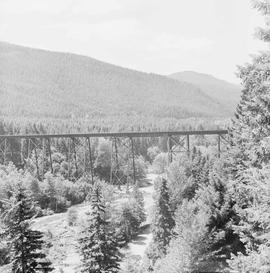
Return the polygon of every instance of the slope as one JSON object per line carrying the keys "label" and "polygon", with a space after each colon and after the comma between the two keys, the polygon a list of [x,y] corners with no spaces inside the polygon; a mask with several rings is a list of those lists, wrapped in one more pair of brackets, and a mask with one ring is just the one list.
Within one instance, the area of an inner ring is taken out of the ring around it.
{"label": "slope", "polygon": [[192,71],[184,71],[182,72],[174,73],[168,76],[181,82],[186,82],[198,87],[206,94],[226,107],[227,110],[232,113],[234,111],[235,107],[240,99],[240,86],[218,79],[212,76],[207,74],[199,73]]}
{"label": "slope", "polygon": [[183,82],[159,75],[144,73],[120,67],[99,61],[92,58],[73,54],[53,52],[29,48],[0,42],[0,115],[12,117],[50,117],[57,118],[86,117],[127,116],[136,115],[145,116],[185,118],[190,117],[210,117],[217,116],[221,117],[231,115],[222,104],[203,92],[197,87],[189,83]]}

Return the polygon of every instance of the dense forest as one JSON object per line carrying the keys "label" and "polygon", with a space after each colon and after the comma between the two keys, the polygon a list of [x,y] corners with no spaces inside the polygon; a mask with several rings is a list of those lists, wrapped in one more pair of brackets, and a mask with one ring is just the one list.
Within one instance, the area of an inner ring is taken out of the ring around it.
{"label": "dense forest", "polygon": [[[49,160],[49,153],[42,158],[42,149],[37,143],[37,150],[31,150],[27,159],[21,165],[20,159],[9,157],[9,163],[0,165],[0,271],[7,273],[52,272],[65,272],[64,262],[69,256],[64,256],[61,238],[66,234],[76,247],[67,250],[80,258],[75,272],[96,273],[192,273],[205,272],[244,273],[270,273],[270,212],[270,171],[269,167],[270,153],[270,98],[269,91],[270,51],[265,51],[254,57],[251,63],[239,68],[238,75],[242,83],[242,93],[232,121],[227,123],[223,120],[193,118],[180,120],[178,114],[171,118],[152,116],[142,121],[139,115],[128,122],[124,118],[113,124],[117,119],[114,115],[103,118],[103,114],[92,119],[84,116],[90,109],[83,113],[83,117],[65,117],[69,110],[61,116],[62,108],[57,108],[46,120],[42,118],[44,108],[31,110],[27,115],[39,112],[40,117],[28,119],[12,119],[13,111],[0,121],[0,134],[75,132],[140,131],[177,129],[186,130],[218,128],[227,125],[230,132],[220,158],[216,152],[216,138],[197,136],[192,139],[192,151],[175,154],[172,162],[168,161],[167,138],[139,138],[135,140],[136,184],[132,178],[132,164],[127,146],[123,142],[119,149],[119,173],[122,183],[111,179],[112,159],[112,139],[95,139],[92,143],[94,174],[93,181],[82,162],[90,156],[77,139],[76,157],[69,158],[68,145],[65,140],[52,140],[52,169]],[[149,228],[151,236],[142,259],[126,253],[125,248],[137,237]],[[150,185],[147,176],[149,172],[156,174],[153,189],[153,207],[151,213],[146,211],[144,189]],[[270,1],[256,0],[253,7],[268,19],[270,15]],[[266,27],[257,30],[258,37],[265,42],[270,43],[269,19]],[[58,238],[51,230],[44,229],[49,219],[53,219],[61,233]],[[151,75],[160,84],[169,88],[178,85],[177,80],[170,81]],[[64,68],[72,57],[79,62],[81,57],[65,55],[59,58]],[[147,85],[147,76],[138,72],[137,77],[141,78],[141,85]],[[35,51],[35,54],[41,54],[48,64],[54,60],[47,59],[47,53]],[[67,69],[64,74],[58,73],[59,79],[75,73]],[[57,217],[64,223],[65,231],[58,222]],[[7,53],[12,46],[4,45]],[[25,74],[19,70],[18,75],[23,78]],[[21,48],[13,47],[21,55]],[[164,104],[157,112],[164,112]],[[14,149],[18,148],[18,143],[13,142]],[[132,73],[125,70],[125,77]],[[79,77],[78,82],[83,85],[83,81]],[[38,108],[37,100],[32,103]],[[66,107],[60,99],[59,104]],[[20,108],[20,114],[26,113]],[[181,118],[183,110],[180,106]]]}
{"label": "dense forest", "polygon": [[[199,86],[201,90],[210,97],[214,99],[224,105],[229,111],[233,113],[238,102],[240,98],[240,87],[234,84],[221,80],[217,79],[213,76],[201,73],[197,73],[192,71],[184,71],[182,72],[174,73],[168,76],[179,81],[184,81],[194,85]],[[226,94],[226,96],[223,95]]]}
{"label": "dense forest", "polygon": [[[75,118],[107,120],[107,117],[116,121],[121,117],[126,119],[139,118],[146,116],[158,119],[169,118],[179,119],[188,118],[209,118],[214,116],[218,118],[229,118],[233,111],[233,107],[238,99],[240,91],[238,86],[213,78],[210,82],[211,93],[209,93],[209,85],[204,85],[189,82],[184,79],[178,80],[169,77],[127,69],[99,61],[88,57],[71,54],[60,53],[28,48],[11,44],[0,42],[0,92],[1,96],[0,107],[1,116],[14,118],[19,117],[30,119],[37,117],[42,118],[66,119]],[[227,103],[220,92],[221,87],[231,98],[233,103]]]}

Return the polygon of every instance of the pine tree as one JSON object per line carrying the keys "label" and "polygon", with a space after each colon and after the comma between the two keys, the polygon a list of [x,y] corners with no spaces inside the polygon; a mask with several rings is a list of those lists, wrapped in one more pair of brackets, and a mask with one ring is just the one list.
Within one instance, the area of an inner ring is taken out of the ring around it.
{"label": "pine tree", "polygon": [[270,186],[269,182],[270,178],[270,170],[269,166],[263,166],[262,169],[254,168],[248,169],[245,173],[245,183],[241,184],[241,192],[245,193],[246,199],[248,205],[241,207],[237,210],[241,220],[239,225],[234,228],[239,233],[246,248],[246,253],[231,257],[233,258],[228,262],[231,270],[241,273],[250,272],[259,273],[270,272],[270,233],[269,229],[270,223],[269,203],[270,197]]}
{"label": "pine tree", "polygon": [[161,183],[158,190],[158,195],[156,201],[155,207],[156,209],[154,218],[153,229],[152,227],[153,235],[153,240],[158,246],[162,253],[166,253],[166,248],[168,245],[172,236],[172,230],[175,224],[173,216],[170,207],[170,199],[167,185],[167,181],[164,179],[162,179]]}
{"label": "pine tree", "polygon": [[142,192],[139,190],[138,185],[135,185],[131,194],[132,199],[134,205],[134,209],[133,207],[137,220],[138,218],[138,223],[140,224],[146,220],[146,214],[144,204],[144,198]]}
{"label": "pine tree", "polygon": [[[207,254],[209,255],[206,260],[209,265],[211,260],[213,264],[218,267],[226,266],[226,259],[230,258],[232,253],[236,254],[239,252],[245,252],[244,244],[241,242],[239,234],[234,231],[232,224],[233,220],[235,223],[239,218],[234,208],[234,203],[231,197],[227,176],[225,171],[225,163],[221,160],[214,162],[209,174],[209,182],[205,185],[200,186],[193,201],[197,208],[196,214],[201,215],[207,215],[209,218],[206,226],[207,228],[207,236],[209,237]],[[211,268],[211,270],[216,270],[219,268]]]}
{"label": "pine tree", "polygon": [[11,246],[12,268],[12,272],[17,273],[47,272],[54,270],[50,262],[46,259],[46,255],[42,252],[42,248],[45,242],[42,240],[43,236],[43,233],[39,231],[30,229],[31,221],[35,215],[35,205],[28,193],[20,184],[18,184],[13,197],[11,198],[12,202],[8,206],[8,210],[5,216],[5,222],[6,228],[4,234],[8,240]]}
{"label": "pine tree", "polygon": [[[179,203],[175,212],[175,225],[173,237],[166,252],[166,256],[161,258],[155,265],[155,272],[195,272],[199,271],[208,272],[220,271],[226,265],[226,259],[230,257],[232,253],[236,254],[239,251],[243,251],[244,246],[240,239],[238,234],[234,232],[231,222],[237,216],[233,208],[233,203],[230,197],[230,193],[228,189],[228,182],[224,168],[224,164],[221,159],[220,161],[211,162],[211,167],[209,171],[209,163],[201,167],[195,166],[196,170],[201,168],[201,171],[196,171],[198,186],[192,198],[186,197]],[[208,169],[208,175],[197,175],[204,172],[204,168]],[[192,173],[194,164],[189,172]],[[187,164],[187,169],[191,166]],[[195,156],[194,159],[198,162]]]}
{"label": "pine tree", "polygon": [[[248,263],[249,257],[255,267],[260,268],[270,263],[270,259],[263,261],[261,258],[261,265],[258,257],[257,264],[254,262],[255,257],[263,256],[261,250],[263,245],[267,250],[265,253],[269,252],[268,244],[267,240],[261,238],[268,236],[269,223],[265,223],[265,208],[269,206],[270,193],[267,181],[269,174],[268,167],[270,159],[270,143],[269,139],[270,135],[270,96],[269,92],[270,86],[269,82],[270,70],[270,56],[269,52],[265,52],[253,58],[252,63],[240,68],[239,76],[242,81],[243,89],[241,99],[236,112],[231,131],[231,143],[229,161],[232,174],[232,194],[235,204],[235,210],[238,216],[239,220],[234,223],[235,231],[239,233],[246,248],[247,259],[240,255],[234,258],[235,263],[233,269],[237,268],[238,272],[244,272],[248,267],[250,272],[269,272],[270,268],[268,266],[266,271],[258,271],[253,267],[249,267]],[[270,15],[270,4],[269,0],[259,0],[253,2],[256,9],[268,18]],[[264,41],[269,42],[270,38],[269,20],[267,20],[267,27],[258,29],[257,33],[258,37]]]}
{"label": "pine tree", "polygon": [[82,256],[82,268],[81,272],[90,273],[111,273],[118,272],[120,259],[117,244],[111,231],[109,231],[109,223],[105,220],[104,215],[105,211],[105,207],[103,203],[102,196],[100,188],[96,185],[93,191],[91,202],[91,211],[87,215],[87,226],[82,230],[81,235],[79,239],[80,248]]}
{"label": "pine tree", "polygon": [[[269,92],[270,60],[270,56],[269,52],[265,52],[253,58],[253,62],[240,68],[239,77],[242,82],[243,88],[240,102],[237,107],[231,130],[231,151],[235,173],[235,177],[238,177],[242,171],[250,167],[256,167],[260,168],[263,163],[269,162],[270,154],[265,148],[262,142],[264,139],[270,135],[270,99]],[[269,0],[262,0],[258,1],[254,1],[254,7],[260,11],[263,15],[270,16],[270,4]],[[267,21],[267,29],[260,28],[257,32],[260,39],[269,42],[270,40],[270,36],[269,21]]]}
{"label": "pine tree", "polygon": [[162,179],[160,182],[155,202],[155,212],[153,221],[152,226],[152,230],[153,238],[151,243],[147,252],[147,256],[150,261],[150,265],[148,270],[153,270],[152,268],[157,260],[165,255],[166,255],[167,248],[171,239],[173,234],[173,230],[175,223],[174,218],[172,212],[170,208],[170,199],[166,180]]}
{"label": "pine tree", "polygon": [[[246,188],[248,183],[247,175],[249,169],[257,168],[261,169],[264,165],[269,163],[270,157],[270,151],[268,147],[268,139],[270,135],[270,97],[269,93],[270,59],[270,55],[268,51],[254,58],[253,62],[240,69],[239,77],[241,78],[244,89],[243,88],[241,99],[236,112],[231,131],[231,144],[230,155],[231,161],[230,163],[233,173],[232,177],[234,182],[233,185],[235,193],[234,197],[239,209],[249,207],[252,197],[247,195]],[[270,5],[269,1],[254,1],[254,6],[265,15],[270,15]],[[270,30],[261,28],[258,32],[262,40],[269,41],[267,34],[270,35]]]}

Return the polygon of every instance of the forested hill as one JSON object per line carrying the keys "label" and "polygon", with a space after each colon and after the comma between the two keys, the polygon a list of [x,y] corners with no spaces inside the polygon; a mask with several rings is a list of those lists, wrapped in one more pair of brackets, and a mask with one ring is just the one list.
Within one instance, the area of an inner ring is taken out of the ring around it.
{"label": "forested hill", "polygon": [[192,71],[184,71],[182,72],[174,73],[168,76],[171,78],[179,80],[181,82],[187,82],[199,87],[203,92],[220,103],[225,106],[228,111],[232,112],[235,108],[240,99],[240,86],[218,79],[212,76],[207,74],[199,73]]}
{"label": "forested hill", "polygon": [[52,52],[24,47],[1,42],[0,47],[0,115],[11,117],[50,117],[54,118],[87,117],[123,116],[134,115],[143,116],[183,118],[194,117],[229,117],[233,112],[227,106],[209,93],[204,92],[199,86],[155,74],[144,73],[116,66],[87,57],[73,54]]}

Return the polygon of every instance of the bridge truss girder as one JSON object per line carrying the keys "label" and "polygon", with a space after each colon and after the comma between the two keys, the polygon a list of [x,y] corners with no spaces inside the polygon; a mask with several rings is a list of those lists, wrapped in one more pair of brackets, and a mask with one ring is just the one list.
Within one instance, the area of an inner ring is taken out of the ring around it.
{"label": "bridge truss girder", "polygon": [[[178,155],[176,154],[182,153],[186,153],[187,156],[190,157],[191,151],[191,135],[189,134],[184,135],[186,136],[180,136],[168,135],[167,140],[168,164],[172,162],[174,157]],[[220,158],[222,151],[221,147],[223,143],[225,147],[226,144],[228,144],[228,140],[226,139],[225,134],[218,133],[217,136],[217,157]]]}
{"label": "bridge truss girder", "polygon": [[[0,163],[6,165],[10,162],[14,162],[14,157],[17,157],[17,167],[22,168],[32,159],[36,169],[36,175],[39,180],[44,179],[44,177],[46,170],[54,174],[55,170],[52,146],[52,138],[43,136],[42,137],[20,138],[20,142],[16,142],[16,151],[13,146],[15,142],[16,138],[12,138],[1,136],[0,139]],[[68,137],[64,138],[61,138],[62,143],[66,149],[67,173],[68,178],[79,178],[79,165],[83,167],[83,174],[90,177],[92,183],[94,183],[94,169],[93,154],[91,144],[91,139],[87,137],[81,138]],[[83,156],[78,157],[78,153],[83,149]],[[73,163],[75,171],[72,173],[71,163]],[[55,146],[60,145],[56,141]]]}
{"label": "bridge truss girder", "polygon": [[[36,168],[36,175],[38,179],[43,179],[47,169],[53,174],[55,173],[55,165],[52,150],[55,146],[60,145],[64,146],[67,164],[67,178],[77,179],[82,174],[89,177],[92,183],[94,183],[95,170],[94,165],[94,158],[91,140],[99,138],[109,138],[112,144],[111,149],[111,166],[110,181],[120,185],[123,184],[123,180],[126,179],[136,184],[136,154],[134,146],[134,139],[138,137],[167,137],[167,142],[168,162],[172,162],[175,155],[184,151],[189,157],[191,149],[190,137],[198,135],[217,135],[217,155],[219,158],[222,151],[221,146],[222,143],[228,142],[225,137],[228,132],[225,130],[215,130],[211,131],[192,131],[158,132],[139,132],[117,133],[101,133],[79,134],[40,135],[0,135],[0,163],[5,164],[9,162],[20,162],[17,166],[23,168],[31,158]],[[128,168],[132,170],[131,174],[128,169],[127,175],[123,175],[120,171],[123,160],[127,161]],[[126,151],[124,156],[120,150],[124,148]]]}

